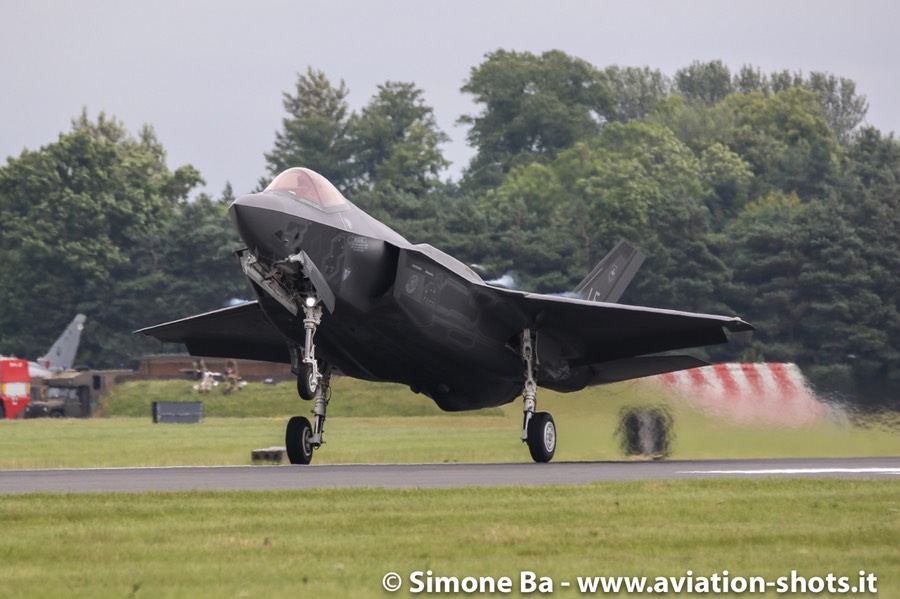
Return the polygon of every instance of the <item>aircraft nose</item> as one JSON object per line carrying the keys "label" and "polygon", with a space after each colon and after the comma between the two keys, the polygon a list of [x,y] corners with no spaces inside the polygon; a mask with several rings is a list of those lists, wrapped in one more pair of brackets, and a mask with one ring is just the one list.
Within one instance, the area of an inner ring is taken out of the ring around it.
{"label": "aircraft nose", "polygon": [[280,211],[284,211],[280,198],[262,194],[250,194],[241,196],[234,200],[229,208],[232,220],[237,217],[246,218],[248,214],[251,214],[259,210]]}
{"label": "aircraft nose", "polygon": [[284,215],[278,198],[267,197],[260,194],[253,194],[240,197],[233,201],[229,209],[229,215],[233,225],[241,238],[248,248],[259,256],[265,256],[275,259],[277,254],[284,250],[275,244],[277,240],[276,235]]}

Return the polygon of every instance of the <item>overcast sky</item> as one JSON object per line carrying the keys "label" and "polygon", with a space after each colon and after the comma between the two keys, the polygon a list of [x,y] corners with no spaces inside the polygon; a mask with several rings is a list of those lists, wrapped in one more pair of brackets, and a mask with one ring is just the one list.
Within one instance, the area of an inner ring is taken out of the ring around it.
{"label": "overcast sky", "polygon": [[229,180],[238,194],[249,191],[265,173],[264,153],[271,150],[284,113],[281,93],[293,90],[298,76],[310,66],[324,71],[335,84],[343,78],[350,91],[350,105],[358,111],[385,81],[411,81],[423,89],[441,127],[454,140],[443,149],[454,164],[449,174],[455,177],[473,153],[465,143],[465,129],[454,124],[459,116],[476,110],[469,97],[458,91],[472,68],[482,62],[485,54],[499,48],[537,53],[556,48],[601,67],[612,64],[658,68],[669,76],[694,61],[723,60],[733,71],[748,63],[768,72],[779,70],[824,71],[853,79],[869,102],[868,123],[886,132],[900,132],[899,3],[891,1],[782,0],[742,2],[719,0],[662,1],[410,0],[373,1],[187,0],[124,1],[120,0],[0,1],[0,159],[54,142],[85,106],[93,119],[101,110],[120,119],[132,133],[146,123],[152,125],[167,151],[170,169],[188,163],[198,168],[215,196]]}

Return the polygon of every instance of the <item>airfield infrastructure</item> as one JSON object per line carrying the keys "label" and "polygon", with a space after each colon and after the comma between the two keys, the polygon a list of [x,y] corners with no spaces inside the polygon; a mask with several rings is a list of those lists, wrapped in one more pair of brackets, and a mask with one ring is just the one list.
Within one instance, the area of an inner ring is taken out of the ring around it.
{"label": "airfield infrastructure", "polygon": [[131,492],[209,490],[270,490],[361,487],[386,488],[440,488],[473,486],[562,485],[617,481],[703,479],[716,478],[831,477],[865,479],[894,478],[900,476],[900,457],[848,458],[638,461],[616,462],[568,462],[548,464],[515,463],[497,464],[427,464],[272,466],[170,467],[24,470],[0,471],[0,494],[41,492]]}

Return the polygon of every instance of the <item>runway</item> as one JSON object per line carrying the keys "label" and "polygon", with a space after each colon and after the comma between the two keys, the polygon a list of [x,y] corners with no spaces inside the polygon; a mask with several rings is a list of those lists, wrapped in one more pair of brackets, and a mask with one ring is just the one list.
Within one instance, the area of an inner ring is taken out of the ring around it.
{"label": "runway", "polygon": [[694,461],[527,463],[497,464],[428,464],[180,467],[31,470],[0,471],[0,494],[16,494],[37,492],[70,492],[74,493],[212,490],[293,490],[350,487],[403,488],[440,488],[475,486],[558,485],[619,481],[654,480],[703,480],[712,478],[817,477],[833,477],[863,479],[884,479],[900,477],[900,457],[880,458],[711,460]]}

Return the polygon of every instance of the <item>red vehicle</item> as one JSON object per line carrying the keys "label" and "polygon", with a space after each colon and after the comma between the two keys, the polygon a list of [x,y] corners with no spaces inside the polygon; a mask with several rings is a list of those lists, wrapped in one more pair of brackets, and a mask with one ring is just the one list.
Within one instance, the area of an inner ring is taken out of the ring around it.
{"label": "red vehicle", "polygon": [[27,360],[5,358],[0,360],[0,418],[11,419],[24,416],[24,411],[30,400],[31,384]]}

